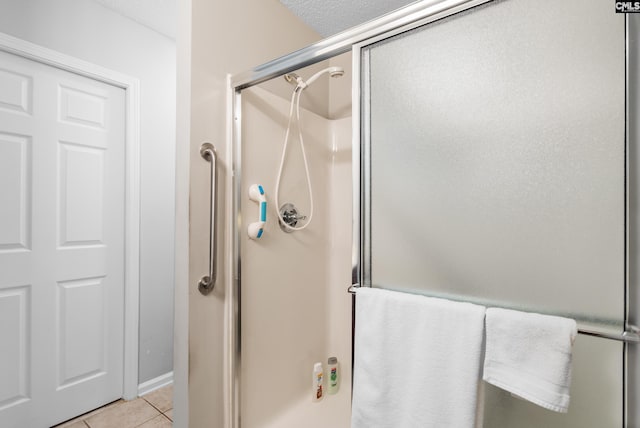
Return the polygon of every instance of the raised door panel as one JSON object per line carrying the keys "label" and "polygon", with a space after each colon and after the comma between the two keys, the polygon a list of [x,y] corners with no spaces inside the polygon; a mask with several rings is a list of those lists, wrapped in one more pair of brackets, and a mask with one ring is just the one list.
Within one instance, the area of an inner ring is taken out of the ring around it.
{"label": "raised door panel", "polygon": [[21,286],[9,288],[0,289],[0,411],[16,406],[29,400],[31,396],[31,382],[30,327],[30,286]]}
{"label": "raised door panel", "polygon": [[103,243],[104,179],[104,150],[66,142],[59,144],[59,174],[58,179],[59,211],[58,215],[59,225],[59,247],[65,247],[99,245]]}
{"label": "raised door panel", "polygon": [[0,108],[14,113],[31,114],[32,110],[32,100],[33,80],[30,76],[8,69],[0,68]]}
{"label": "raised door panel", "polygon": [[0,205],[0,252],[29,251],[31,244],[31,137],[27,136],[4,133],[0,132],[0,201],[3,201]]}
{"label": "raised door panel", "polygon": [[71,124],[86,126],[98,129],[104,129],[106,125],[107,101],[109,100],[104,95],[61,84],[59,89],[60,97],[59,117],[61,122],[65,122]]}
{"label": "raised door panel", "polygon": [[101,376],[105,376],[105,354],[108,344],[105,334],[106,330],[105,302],[103,278],[97,277],[58,283],[57,313],[58,389],[62,389]]}

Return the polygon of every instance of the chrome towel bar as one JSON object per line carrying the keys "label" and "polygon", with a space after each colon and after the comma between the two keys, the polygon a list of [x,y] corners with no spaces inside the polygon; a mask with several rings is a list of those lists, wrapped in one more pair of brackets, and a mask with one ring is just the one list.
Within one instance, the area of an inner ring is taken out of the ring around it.
{"label": "chrome towel bar", "polygon": [[[620,333],[612,333],[579,326],[578,333],[590,336],[613,340],[619,341],[630,344],[636,344],[640,343],[640,328],[632,325],[629,325],[627,330]],[[356,295],[357,289],[361,287],[359,284],[353,284],[347,288],[347,292]]]}
{"label": "chrome towel bar", "polygon": [[210,176],[210,196],[209,219],[209,270],[208,275],[203,276],[198,283],[198,289],[204,295],[209,294],[215,286],[217,273],[216,264],[217,215],[217,157],[215,147],[210,143],[206,142],[201,145],[200,154],[205,160],[211,163]]}

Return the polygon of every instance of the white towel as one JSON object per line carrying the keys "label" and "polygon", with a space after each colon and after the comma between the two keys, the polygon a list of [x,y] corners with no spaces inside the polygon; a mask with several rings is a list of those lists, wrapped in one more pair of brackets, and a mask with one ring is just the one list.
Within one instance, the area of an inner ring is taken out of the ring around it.
{"label": "white towel", "polygon": [[463,428],[476,426],[476,415],[479,390],[485,307],[385,290],[364,287],[357,290],[356,310],[354,379],[351,428]]}
{"label": "white towel", "polygon": [[486,347],[483,380],[543,407],[558,412],[567,412],[570,399],[570,394],[572,347],[577,331],[576,322],[572,319],[494,308],[489,308],[486,313]]}

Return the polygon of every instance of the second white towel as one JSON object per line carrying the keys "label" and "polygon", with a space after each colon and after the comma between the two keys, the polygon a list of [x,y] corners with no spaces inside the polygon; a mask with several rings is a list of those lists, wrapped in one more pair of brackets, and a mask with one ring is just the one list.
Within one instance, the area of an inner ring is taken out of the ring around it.
{"label": "second white towel", "polygon": [[355,356],[352,413],[352,428],[395,428],[438,427],[473,428],[476,424],[482,350],[485,308],[477,305],[364,287],[357,291],[356,309]]}
{"label": "second white towel", "polygon": [[572,346],[577,332],[576,322],[571,319],[490,307],[486,313],[486,345],[483,380],[550,410],[561,412],[567,412],[570,399],[569,391],[571,379]]}

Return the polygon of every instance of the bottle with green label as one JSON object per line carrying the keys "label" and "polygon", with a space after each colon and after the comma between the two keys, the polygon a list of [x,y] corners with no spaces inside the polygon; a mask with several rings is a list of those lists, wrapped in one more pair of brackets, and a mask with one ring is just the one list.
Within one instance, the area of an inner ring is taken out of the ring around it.
{"label": "bottle with green label", "polygon": [[336,357],[330,357],[328,360],[328,369],[327,367],[328,375],[328,389],[327,387],[328,394],[337,394],[339,387],[339,371],[338,362]]}

